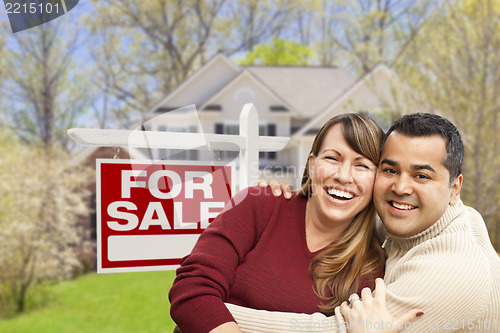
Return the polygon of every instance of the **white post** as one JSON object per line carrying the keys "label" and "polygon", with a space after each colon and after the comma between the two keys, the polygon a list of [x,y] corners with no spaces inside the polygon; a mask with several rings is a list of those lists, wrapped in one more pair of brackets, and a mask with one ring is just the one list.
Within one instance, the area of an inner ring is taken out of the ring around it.
{"label": "white post", "polygon": [[259,137],[259,123],[257,110],[252,103],[244,104],[240,117],[240,135],[231,135],[204,133],[182,133],[151,131],[131,130],[93,129],[69,129],[67,134],[82,146],[119,147],[178,149],[194,149],[203,150],[240,151],[240,190],[250,186],[256,185],[259,177],[259,151],[270,152],[282,150],[291,138],[286,137],[268,136]]}
{"label": "white post", "polygon": [[244,105],[243,109],[240,115],[240,124],[239,126],[240,136],[244,138],[245,142],[244,148],[241,148],[240,153],[240,185],[239,189],[241,190],[251,185],[253,186],[257,184],[259,176],[259,125],[258,114],[252,102]]}

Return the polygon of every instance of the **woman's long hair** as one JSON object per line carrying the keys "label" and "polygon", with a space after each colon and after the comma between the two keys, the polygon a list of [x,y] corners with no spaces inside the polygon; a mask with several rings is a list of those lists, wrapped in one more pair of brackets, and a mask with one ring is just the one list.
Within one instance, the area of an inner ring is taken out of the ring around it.
{"label": "woman's long hair", "polygon": [[[382,273],[385,265],[385,253],[374,233],[375,223],[375,209],[372,199],[368,206],[358,213],[351,224],[347,227],[338,240],[328,246],[319,254],[311,260],[309,271],[315,283],[317,295],[324,301],[318,306],[320,311],[328,315],[332,315],[336,306],[347,300],[350,295],[357,292],[363,277]],[[339,115],[330,119],[319,131],[312,145],[311,152],[314,157],[318,156],[325,137],[329,129],[336,124],[341,124],[342,129],[345,140],[353,150],[372,161],[377,166],[379,162],[380,149],[384,132],[376,122],[366,116],[359,114],[350,113]],[[302,188],[298,194],[309,197],[312,195],[311,188],[312,181],[309,177],[308,159],[302,181]]]}

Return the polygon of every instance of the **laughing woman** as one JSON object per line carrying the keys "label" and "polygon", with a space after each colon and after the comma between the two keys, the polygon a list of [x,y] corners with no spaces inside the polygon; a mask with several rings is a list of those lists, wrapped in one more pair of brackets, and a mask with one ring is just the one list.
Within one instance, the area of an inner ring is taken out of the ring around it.
{"label": "laughing woman", "polygon": [[371,198],[383,131],[372,119],[358,114],[343,114],[330,119],[317,134],[307,161],[302,190],[290,200],[273,196],[270,189],[250,188],[239,193],[232,199],[232,208],[228,206],[201,235],[191,254],[183,259],[170,293],[171,315],[183,333],[224,332],[241,332],[229,309],[231,304],[260,310],[293,312],[311,314],[319,311],[327,315],[333,314],[335,307],[365,287],[374,288],[374,280],[382,275],[385,258],[384,252],[374,235],[375,209]]}

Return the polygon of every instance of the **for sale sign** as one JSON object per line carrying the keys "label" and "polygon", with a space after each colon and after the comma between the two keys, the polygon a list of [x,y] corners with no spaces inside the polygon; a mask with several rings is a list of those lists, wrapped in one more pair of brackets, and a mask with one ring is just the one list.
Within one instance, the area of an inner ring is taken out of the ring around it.
{"label": "for sale sign", "polygon": [[175,269],[179,265],[181,258],[190,253],[199,236],[209,224],[222,210],[233,194],[234,164],[211,162],[139,162],[135,160],[125,160],[99,159],[97,163],[97,229],[98,273],[142,271]]}

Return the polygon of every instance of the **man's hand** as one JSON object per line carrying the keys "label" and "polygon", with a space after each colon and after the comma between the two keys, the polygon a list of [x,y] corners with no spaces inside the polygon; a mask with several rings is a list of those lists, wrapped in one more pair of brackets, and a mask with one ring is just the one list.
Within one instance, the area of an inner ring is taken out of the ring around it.
{"label": "man's hand", "polygon": [[376,281],[376,286],[373,297],[370,288],[364,288],[361,293],[361,301],[358,296],[350,302],[351,308],[347,302],[343,302],[340,307],[341,312],[346,322],[349,333],[396,333],[401,331],[405,323],[412,321],[424,313],[418,309],[410,310],[395,318],[388,312],[386,305],[386,295],[385,284],[383,280],[379,278]]}
{"label": "man's hand", "polygon": [[282,195],[287,199],[290,199],[292,196],[292,192],[288,183],[282,182],[280,185],[276,179],[272,178],[271,178],[267,184],[265,180],[259,180],[258,185],[260,187],[271,187],[274,196],[278,197]]}

